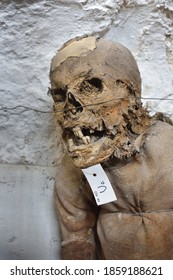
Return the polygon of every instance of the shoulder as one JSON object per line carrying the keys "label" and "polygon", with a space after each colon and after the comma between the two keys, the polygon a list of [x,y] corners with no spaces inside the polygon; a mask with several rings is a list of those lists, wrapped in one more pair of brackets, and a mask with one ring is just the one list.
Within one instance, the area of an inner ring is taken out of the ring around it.
{"label": "shoulder", "polygon": [[75,189],[79,189],[82,183],[83,177],[82,171],[74,165],[74,164],[71,158],[66,154],[62,157],[62,158],[60,162],[57,167],[57,171],[55,181],[55,187],[60,189],[64,189],[64,188],[73,190],[75,187]]}
{"label": "shoulder", "polygon": [[93,196],[90,188],[84,177],[83,173],[80,168],[76,167],[73,162],[73,160],[67,155],[69,154],[64,154],[58,166],[57,167],[57,172],[55,180],[55,189],[58,194],[61,198],[62,199],[70,200],[74,204],[78,204],[78,207],[80,204],[84,204],[84,200],[86,199],[90,201],[93,201]]}
{"label": "shoulder", "polygon": [[143,151],[144,151],[148,152],[151,156],[159,160],[160,159],[166,159],[173,158],[173,126],[169,123],[157,120],[155,123],[150,126],[146,134],[145,141],[143,147]]}
{"label": "shoulder", "polygon": [[[169,123],[157,120],[153,125],[152,123],[148,130],[146,134],[146,140],[150,140],[151,142],[159,140],[159,139],[163,141],[163,144],[165,141],[165,145],[168,141],[170,144],[170,141],[173,136],[173,126],[170,124]],[[162,143],[157,143],[158,145]]]}

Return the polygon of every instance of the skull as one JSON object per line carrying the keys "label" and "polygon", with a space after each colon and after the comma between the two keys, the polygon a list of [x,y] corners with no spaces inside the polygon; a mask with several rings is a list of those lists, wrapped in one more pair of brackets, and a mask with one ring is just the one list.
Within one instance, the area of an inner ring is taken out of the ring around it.
{"label": "skull", "polygon": [[74,163],[77,167],[84,168],[105,161],[111,157],[116,157],[120,159],[129,157],[136,153],[139,149],[143,133],[148,125],[149,121],[147,112],[142,108],[141,99],[141,80],[139,71],[135,60],[130,51],[121,44],[90,36],[88,37],[76,38],[66,43],[52,59],[50,71],[51,92],[54,102],[54,106],[58,122],[63,130],[62,134],[69,156],[73,159]]}

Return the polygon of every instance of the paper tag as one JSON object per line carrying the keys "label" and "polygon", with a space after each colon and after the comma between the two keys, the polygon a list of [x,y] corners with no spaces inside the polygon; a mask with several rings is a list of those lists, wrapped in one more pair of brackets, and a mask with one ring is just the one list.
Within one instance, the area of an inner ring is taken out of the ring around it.
{"label": "paper tag", "polygon": [[97,205],[100,205],[108,203],[116,200],[117,199],[111,184],[105,172],[100,164],[98,164],[82,170],[89,183],[96,201]]}

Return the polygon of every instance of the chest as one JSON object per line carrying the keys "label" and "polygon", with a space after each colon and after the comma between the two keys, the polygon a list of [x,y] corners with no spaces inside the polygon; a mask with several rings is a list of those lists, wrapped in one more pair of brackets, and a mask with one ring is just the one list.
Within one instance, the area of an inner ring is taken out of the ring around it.
{"label": "chest", "polygon": [[120,165],[115,165],[108,168],[106,170],[107,175],[111,183],[117,198],[117,200],[111,203],[103,205],[102,207],[110,212],[119,211],[135,213],[158,211],[163,210],[172,209],[173,205],[173,162],[168,164],[164,163],[159,159],[157,154],[154,158],[152,154],[142,153],[139,156],[128,162]]}

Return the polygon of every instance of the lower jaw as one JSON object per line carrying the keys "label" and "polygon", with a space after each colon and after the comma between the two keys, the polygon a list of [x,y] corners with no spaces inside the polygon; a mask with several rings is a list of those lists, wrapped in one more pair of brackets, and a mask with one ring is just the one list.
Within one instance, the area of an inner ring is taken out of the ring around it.
{"label": "lower jaw", "polygon": [[114,146],[111,139],[107,138],[103,138],[92,144],[89,144],[83,147],[76,147],[73,149],[68,149],[68,153],[69,155],[72,159],[74,163],[74,165],[80,168],[85,168],[101,163],[106,160],[113,154],[114,150]]}
{"label": "lower jaw", "polygon": [[113,156],[121,160],[125,159],[130,158],[133,156],[137,153],[139,153],[139,149],[136,150],[136,147],[132,144],[129,146],[126,144],[127,142],[125,137],[121,144],[119,143],[119,139],[112,139],[105,137],[100,139],[96,142],[80,147],[74,147],[74,149],[68,149],[68,146],[67,148],[69,156],[71,157],[73,161],[75,166],[79,168],[85,168],[98,164],[102,163],[106,161],[111,157]]}

